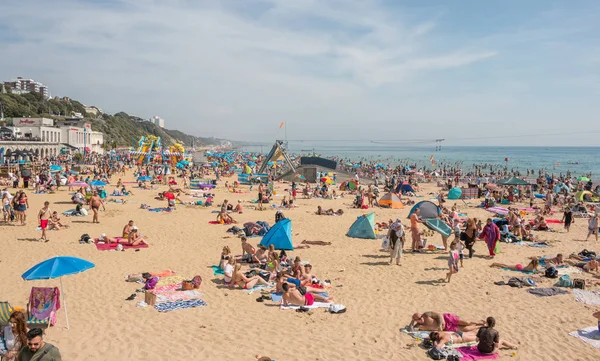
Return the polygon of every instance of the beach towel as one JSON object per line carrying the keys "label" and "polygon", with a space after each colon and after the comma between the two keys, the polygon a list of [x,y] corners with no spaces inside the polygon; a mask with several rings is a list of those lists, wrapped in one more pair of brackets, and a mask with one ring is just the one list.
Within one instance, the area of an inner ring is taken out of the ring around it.
{"label": "beach towel", "polygon": [[477,346],[467,346],[463,347],[460,347],[455,350],[461,353],[463,357],[459,360],[464,361],[487,360],[491,360],[499,358],[500,355],[498,353],[490,355],[486,354],[482,354],[477,348]]}
{"label": "beach towel", "polygon": [[141,243],[137,245],[133,246],[121,242],[126,241],[126,240],[122,238],[117,238],[117,243],[113,243],[109,244],[105,243],[99,243],[99,239],[95,239],[94,241],[95,247],[96,245],[97,250],[101,251],[114,250],[117,248],[118,244],[122,245],[123,249],[135,249],[146,248],[150,247],[147,244]]}
{"label": "beach towel", "polygon": [[156,303],[174,302],[181,301],[186,301],[191,300],[198,299],[204,295],[196,290],[188,290],[184,291],[178,290],[166,290],[156,294]]}
{"label": "beach towel", "polygon": [[148,211],[155,212],[171,212],[172,210],[173,209],[166,207],[167,208],[163,207],[164,208],[148,208]]}
{"label": "beach towel", "polygon": [[555,219],[548,219],[547,218],[546,223],[555,224],[561,224],[564,222],[559,221],[561,220]]}
{"label": "beach towel", "polygon": [[177,275],[175,274],[177,273],[171,270],[164,270],[160,272],[148,272],[153,276],[155,276],[160,278],[164,278]]}
{"label": "beach towel", "polygon": [[410,331],[405,327],[401,329],[400,330],[400,331],[410,336],[414,339],[419,341],[428,338],[431,331]]}
{"label": "beach towel", "polygon": [[600,292],[587,290],[573,289],[573,293],[575,296],[577,302],[579,302],[590,305],[600,305]]}
{"label": "beach towel", "polygon": [[217,225],[221,224],[225,225],[228,224],[232,224],[230,223],[226,223],[228,222],[222,223],[221,223],[218,221],[209,221],[208,223],[213,225]]}
{"label": "beach towel", "polygon": [[256,285],[250,289],[244,289],[242,290],[246,293],[251,293],[255,291],[258,291],[271,288],[274,286],[268,285]]}
{"label": "beach towel", "polygon": [[206,302],[200,299],[195,299],[191,300],[181,301],[172,302],[158,303],[154,305],[154,308],[160,312],[167,312],[179,309],[184,309],[196,307],[206,306]]}
{"label": "beach towel", "polygon": [[600,331],[598,330],[598,326],[591,326],[583,329],[571,332],[569,335],[576,337],[598,349],[600,349]]}
{"label": "beach towel", "polygon": [[558,295],[562,294],[566,294],[570,293],[566,290],[560,288],[554,287],[550,287],[552,288],[538,288],[528,289],[527,291],[532,294],[539,297],[550,296]]}
{"label": "beach towel", "polygon": [[545,247],[549,247],[552,245],[545,243],[540,242],[536,242],[534,243],[525,243],[527,246],[532,247],[540,247],[538,248]]}
{"label": "beach towel", "polygon": [[561,266],[559,267],[554,267],[557,269],[558,273],[559,276],[567,274],[578,274],[583,273],[582,269],[575,267],[567,267]]}
{"label": "beach towel", "polygon": [[527,270],[515,270],[508,268],[503,268],[503,270],[511,271],[515,272],[519,272],[527,274],[531,274],[534,272]]}
{"label": "beach towel", "polygon": [[280,309],[285,310],[295,310],[301,308],[299,307],[304,307],[310,309],[325,308],[329,308],[331,304],[331,303],[318,302],[314,302],[313,305],[309,306],[301,306],[293,305],[283,306],[283,304],[281,304]]}
{"label": "beach towel", "polygon": [[34,319],[42,321],[47,320],[50,325],[54,325],[56,321],[56,310],[60,309],[60,291],[58,287],[51,288],[49,287],[32,287],[29,299],[29,310],[31,315],[30,319]]}
{"label": "beach towel", "polygon": [[501,215],[506,215],[508,214],[508,210],[507,208],[497,207],[490,207],[485,210],[487,211]]}
{"label": "beach towel", "polygon": [[[273,292],[269,295],[271,295],[271,300],[275,302],[282,302],[282,295],[274,292]],[[327,292],[322,292],[318,294],[322,296],[323,297],[329,297]]]}
{"label": "beach towel", "polygon": [[213,275],[224,275],[224,271],[222,269],[221,270],[219,266],[214,265],[210,267],[213,269]]}

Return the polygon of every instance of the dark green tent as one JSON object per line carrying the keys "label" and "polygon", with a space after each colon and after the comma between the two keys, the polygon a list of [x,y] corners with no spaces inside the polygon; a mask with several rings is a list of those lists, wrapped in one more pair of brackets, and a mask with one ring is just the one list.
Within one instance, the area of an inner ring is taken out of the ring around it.
{"label": "dark green tent", "polygon": [[526,181],[515,177],[511,177],[500,181],[497,183],[500,185],[506,185],[525,186],[530,184]]}

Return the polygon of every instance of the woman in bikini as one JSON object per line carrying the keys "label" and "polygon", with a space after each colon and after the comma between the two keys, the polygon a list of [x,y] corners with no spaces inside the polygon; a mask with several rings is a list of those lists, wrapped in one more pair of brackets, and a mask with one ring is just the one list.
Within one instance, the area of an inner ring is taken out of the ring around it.
{"label": "woman in bikini", "polygon": [[519,264],[513,265],[515,266],[499,263],[494,263],[489,266],[491,267],[502,268],[511,270],[516,271],[530,271],[534,273],[538,273],[539,262],[537,258],[533,258],[526,267],[521,264]]}
{"label": "woman in bikini", "polygon": [[264,285],[269,285],[266,281],[259,276],[255,276],[248,278],[241,270],[242,265],[238,263],[235,266],[232,278],[233,283],[237,285],[243,289],[252,289],[255,285],[259,284]]}
{"label": "woman in bikini", "polygon": [[133,246],[135,246],[139,244],[147,244],[144,239],[144,238],[140,236],[138,232],[138,228],[135,226],[133,226],[128,236],[128,245]]}
{"label": "woman in bikini", "polygon": [[[459,331],[453,332],[440,332],[434,331],[429,334],[429,338],[433,344],[434,347],[441,348],[446,345],[452,346],[453,344],[457,344],[468,343],[477,341],[477,334],[470,332],[463,332]],[[500,347],[504,347],[510,349],[518,349],[518,346],[509,342],[505,340],[500,339],[499,344]]]}

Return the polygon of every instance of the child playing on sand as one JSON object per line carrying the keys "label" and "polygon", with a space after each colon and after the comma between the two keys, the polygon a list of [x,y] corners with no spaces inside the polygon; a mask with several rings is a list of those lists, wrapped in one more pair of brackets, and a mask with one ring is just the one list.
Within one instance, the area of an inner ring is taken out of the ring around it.
{"label": "child playing on sand", "polygon": [[447,280],[446,278],[447,283],[449,283],[452,275],[453,274],[458,272],[458,266],[459,254],[457,250],[457,244],[456,242],[452,242],[450,246],[449,257],[448,261],[449,271],[447,274]]}

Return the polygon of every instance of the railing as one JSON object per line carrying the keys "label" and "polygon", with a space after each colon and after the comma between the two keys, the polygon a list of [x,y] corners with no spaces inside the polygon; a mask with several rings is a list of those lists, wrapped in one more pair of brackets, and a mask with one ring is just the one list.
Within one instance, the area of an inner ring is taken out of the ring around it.
{"label": "railing", "polygon": [[41,138],[37,137],[29,138],[24,138],[6,137],[0,137],[0,141],[6,141],[25,142],[40,142],[42,141]]}

